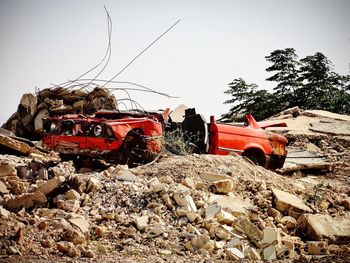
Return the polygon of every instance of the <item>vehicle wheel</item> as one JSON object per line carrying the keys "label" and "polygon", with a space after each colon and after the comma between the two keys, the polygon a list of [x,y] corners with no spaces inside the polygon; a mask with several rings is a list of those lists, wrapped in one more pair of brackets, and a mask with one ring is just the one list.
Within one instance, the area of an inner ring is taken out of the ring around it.
{"label": "vehicle wheel", "polygon": [[266,163],[266,159],[264,153],[263,154],[260,150],[254,149],[249,149],[242,154],[242,155],[251,161],[255,164],[264,167]]}
{"label": "vehicle wheel", "polygon": [[147,146],[142,137],[144,137],[143,136],[141,132],[141,131],[134,130],[136,131],[130,131],[125,138],[124,148],[123,155],[123,163],[128,165],[130,167],[134,167],[141,164],[145,163],[146,155],[146,150]]}

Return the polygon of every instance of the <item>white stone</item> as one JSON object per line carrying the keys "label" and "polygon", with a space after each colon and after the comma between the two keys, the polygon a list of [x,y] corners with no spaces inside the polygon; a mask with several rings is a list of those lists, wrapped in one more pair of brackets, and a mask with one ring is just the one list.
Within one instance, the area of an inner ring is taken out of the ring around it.
{"label": "white stone", "polygon": [[237,260],[242,259],[244,258],[244,254],[239,249],[235,248],[228,248],[225,250],[227,258],[230,260]]}
{"label": "white stone", "polygon": [[277,259],[276,254],[276,250],[275,245],[271,245],[267,247],[263,250],[263,256],[264,260],[275,260]]}

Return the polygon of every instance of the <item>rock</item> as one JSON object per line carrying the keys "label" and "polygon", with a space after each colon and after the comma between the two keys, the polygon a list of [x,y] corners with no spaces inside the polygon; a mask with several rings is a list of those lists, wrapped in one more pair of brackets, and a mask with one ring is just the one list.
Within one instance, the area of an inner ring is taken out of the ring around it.
{"label": "rock", "polygon": [[[0,146],[6,147],[5,148],[6,150],[11,149],[9,150],[13,150],[9,152],[13,152],[13,151],[22,155],[28,155],[32,152],[38,152],[35,148],[28,145],[27,143],[14,139],[2,134],[0,134]],[[7,176],[5,175],[1,175],[1,173],[0,172],[0,176]],[[1,168],[0,170],[1,172]]]}
{"label": "rock", "polygon": [[226,180],[214,181],[212,185],[214,186],[215,190],[215,192],[220,193],[228,193],[232,191],[233,189],[233,181],[230,179],[224,179]]}
{"label": "rock", "polygon": [[189,195],[185,195],[178,193],[177,192],[174,196],[175,202],[181,207],[182,207],[188,211],[197,212],[197,208],[191,196]]}
{"label": "rock", "polygon": [[277,244],[281,244],[281,237],[279,229],[275,229],[271,227],[266,227],[263,231],[263,238],[261,242],[264,245]]}
{"label": "rock", "polygon": [[[0,164],[0,177],[7,176],[17,176],[17,170],[12,166],[8,164]],[[1,137],[1,133],[0,135]]]}
{"label": "rock", "polygon": [[100,237],[104,237],[107,231],[107,228],[104,226],[98,226],[95,228],[95,232],[96,236]]}
{"label": "rock", "polygon": [[350,220],[346,218],[333,218],[329,215],[315,214],[304,214],[297,220],[300,230],[304,232],[309,239],[317,241],[327,240],[331,243],[339,244],[346,243],[350,241]]}
{"label": "rock", "polygon": [[244,252],[242,252],[236,248],[227,248],[225,251],[226,257],[230,260],[239,260],[244,258],[245,257],[243,253]]}
{"label": "rock", "polygon": [[74,213],[78,211],[80,207],[80,202],[77,200],[57,200],[57,202],[56,204],[58,208],[66,211],[73,212],[75,212]]}
{"label": "rock", "polygon": [[227,243],[227,248],[233,248],[241,244],[241,240],[238,238],[236,237],[234,238]]}
{"label": "rock", "polygon": [[9,191],[6,186],[1,180],[0,183],[0,194],[8,194],[9,192]]}
{"label": "rock", "polygon": [[81,233],[82,232],[76,229],[72,228],[67,230],[66,230],[63,235],[64,240],[67,241],[71,242],[75,245],[81,244],[85,242],[85,236]]}
{"label": "rock", "polygon": [[70,257],[80,257],[81,253],[79,249],[75,247],[73,243],[64,241],[61,241],[56,244],[56,246],[58,251],[62,253],[66,254]]}
{"label": "rock", "polygon": [[22,244],[24,240],[24,228],[22,227],[20,227],[16,233],[14,237],[14,241],[19,244]]}
{"label": "rock", "polygon": [[294,218],[290,216],[286,216],[282,218],[279,222],[283,225],[288,229],[292,229],[296,228],[297,224],[297,220]]}
{"label": "rock", "polygon": [[14,194],[23,194],[21,193],[27,192],[28,184],[29,183],[17,180],[8,180],[8,183],[10,188],[10,192]]}
{"label": "rock", "polygon": [[116,174],[116,177],[115,177],[117,180],[124,181],[134,182],[141,181],[141,179],[133,174],[133,173],[128,170],[124,169],[120,169]]}
{"label": "rock", "polygon": [[80,200],[81,197],[79,193],[73,189],[72,189],[68,191],[67,191],[65,195],[65,200]]}
{"label": "rock", "polygon": [[296,219],[303,213],[312,213],[313,211],[309,207],[305,205],[303,201],[296,196],[292,194],[291,194],[277,189],[273,189],[272,191],[275,196],[275,201],[276,209],[283,213],[293,217]]}
{"label": "rock", "polygon": [[225,209],[226,211],[230,212],[235,216],[237,217],[241,215],[247,215],[248,213],[247,211],[252,208],[254,208],[254,206],[248,201],[240,199],[242,198],[235,197],[229,194],[229,195],[225,196],[221,195],[214,195],[209,198],[209,203],[218,205]]}
{"label": "rock", "polygon": [[192,238],[191,243],[192,246],[198,249],[201,249],[210,239],[210,237],[206,234],[202,234],[198,236]]}
{"label": "rock", "polygon": [[88,221],[82,218],[72,218],[68,220],[69,222],[80,229],[83,234],[88,233],[89,231],[89,229],[90,225]]}
{"label": "rock", "polygon": [[236,217],[234,217],[231,213],[227,212],[222,209],[220,209],[215,215],[215,217],[219,223],[224,224],[233,225],[231,224],[235,221]]}
{"label": "rock", "polygon": [[55,177],[49,180],[45,183],[39,187],[38,188],[37,190],[46,195],[50,193],[54,190],[60,187],[65,180],[65,177],[63,176],[57,176],[59,177]]}
{"label": "rock", "polygon": [[277,258],[275,245],[271,245],[267,247],[263,250],[263,259],[266,260],[276,260]]}
{"label": "rock", "polygon": [[216,204],[212,204],[214,205],[210,205],[205,208],[205,214],[206,218],[216,217],[214,216],[221,210],[221,206],[220,206]]}
{"label": "rock", "polygon": [[47,200],[45,196],[42,192],[38,191],[36,191],[36,192],[28,194],[24,194],[20,196],[10,199],[4,204],[5,208],[9,209],[10,210],[25,208],[29,208],[33,207],[37,205],[42,206],[46,204]]}
{"label": "rock", "polygon": [[280,259],[286,259],[292,257],[293,254],[291,252],[287,246],[280,244],[275,246],[277,258]]}
{"label": "rock", "polygon": [[226,241],[231,239],[232,237],[231,231],[230,231],[231,229],[227,227],[226,227],[223,225],[219,225],[215,230],[214,232],[216,236],[222,240],[225,240]]}
{"label": "rock", "polygon": [[342,199],[341,205],[343,206],[348,210],[350,210],[350,197],[347,198],[343,200]]}
{"label": "rock", "polygon": [[94,192],[98,190],[99,188],[100,190],[101,185],[99,180],[95,178],[91,177],[87,183],[86,191],[89,192]]}
{"label": "rock", "polygon": [[308,254],[311,255],[324,255],[329,254],[328,243],[327,241],[309,241],[307,242],[308,248]]}
{"label": "rock", "polygon": [[277,221],[278,221],[284,216],[280,213],[282,212],[280,212],[274,208],[269,208],[268,213],[268,215],[272,217]]}
{"label": "rock", "polygon": [[250,238],[254,240],[259,241],[263,238],[263,232],[247,218],[243,216],[241,216],[235,221],[234,226],[235,228],[243,232]]}
{"label": "rock", "polygon": [[196,185],[192,177],[186,177],[186,178],[182,180],[182,184],[186,186],[191,189],[195,189],[196,187]]}
{"label": "rock", "polygon": [[8,218],[10,214],[10,212],[1,206],[0,207],[0,216],[6,218]]}
{"label": "rock", "polygon": [[166,257],[170,257],[172,255],[172,251],[171,250],[163,249],[159,249],[159,252],[158,250],[159,255]]}
{"label": "rock", "polygon": [[261,260],[261,256],[260,255],[256,250],[256,249],[249,246],[248,247],[244,249],[244,253],[245,257],[251,260],[255,261],[259,261]]}
{"label": "rock", "polygon": [[152,238],[162,235],[164,233],[164,229],[162,225],[163,224],[157,223],[149,227],[149,228],[147,232],[147,236],[148,238]]}
{"label": "rock", "polygon": [[135,220],[135,224],[137,228],[139,231],[143,230],[148,226],[149,218],[148,216],[140,216],[142,217],[137,217]]}
{"label": "rock", "polygon": [[156,178],[152,178],[149,182],[149,187],[151,191],[157,193],[163,191],[167,190],[166,189],[165,184],[158,182],[160,181]]}

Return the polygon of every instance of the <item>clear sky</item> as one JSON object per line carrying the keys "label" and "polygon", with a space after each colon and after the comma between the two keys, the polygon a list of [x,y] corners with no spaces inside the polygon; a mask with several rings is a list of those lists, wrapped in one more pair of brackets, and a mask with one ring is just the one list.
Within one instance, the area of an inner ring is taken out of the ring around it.
{"label": "clear sky", "polygon": [[[58,1],[40,0],[0,0],[0,70],[1,74],[0,119],[1,124],[16,110],[22,94],[35,91],[35,87],[42,89],[48,87],[52,83],[60,83],[76,77],[98,63],[103,57],[107,47],[107,29],[106,18],[103,6],[107,7],[113,22],[112,49],[112,57],[108,67],[101,77],[109,79],[121,69],[144,48],[154,40],[177,20],[181,19],[180,23],[176,26],[117,78],[118,81],[132,81],[181,98],[171,99],[153,94],[134,92],[130,95],[146,109],[172,108],[182,103],[195,108],[208,119],[209,115],[219,116],[228,111],[229,106],[222,103],[229,98],[224,92],[227,88],[227,84],[235,78],[241,77],[250,83],[256,83],[262,88],[270,89],[274,85],[264,80],[271,75],[264,70],[269,66],[264,57],[274,50],[293,46],[300,58],[319,52],[323,53],[334,63],[336,73],[349,74],[350,50],[350,0],[247,0],[243,1],[227,0],[157,0],[100,1],[96,0],[62,0]],[[123,92],[116,92],[117,99],[126,97]],[[121,84],[117,87],[129,87]]]}

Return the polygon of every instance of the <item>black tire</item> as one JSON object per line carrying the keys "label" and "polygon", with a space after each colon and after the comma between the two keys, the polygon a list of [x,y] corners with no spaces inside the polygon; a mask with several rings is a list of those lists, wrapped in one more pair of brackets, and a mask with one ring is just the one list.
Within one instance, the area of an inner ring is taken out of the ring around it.
{"label": "black tire", "polygon": [[255,164],[261,166],[265,167],[266,163],[266,159],[265,154],[261,151],[257,149],[248,149],[241,155],[245,157]]}

